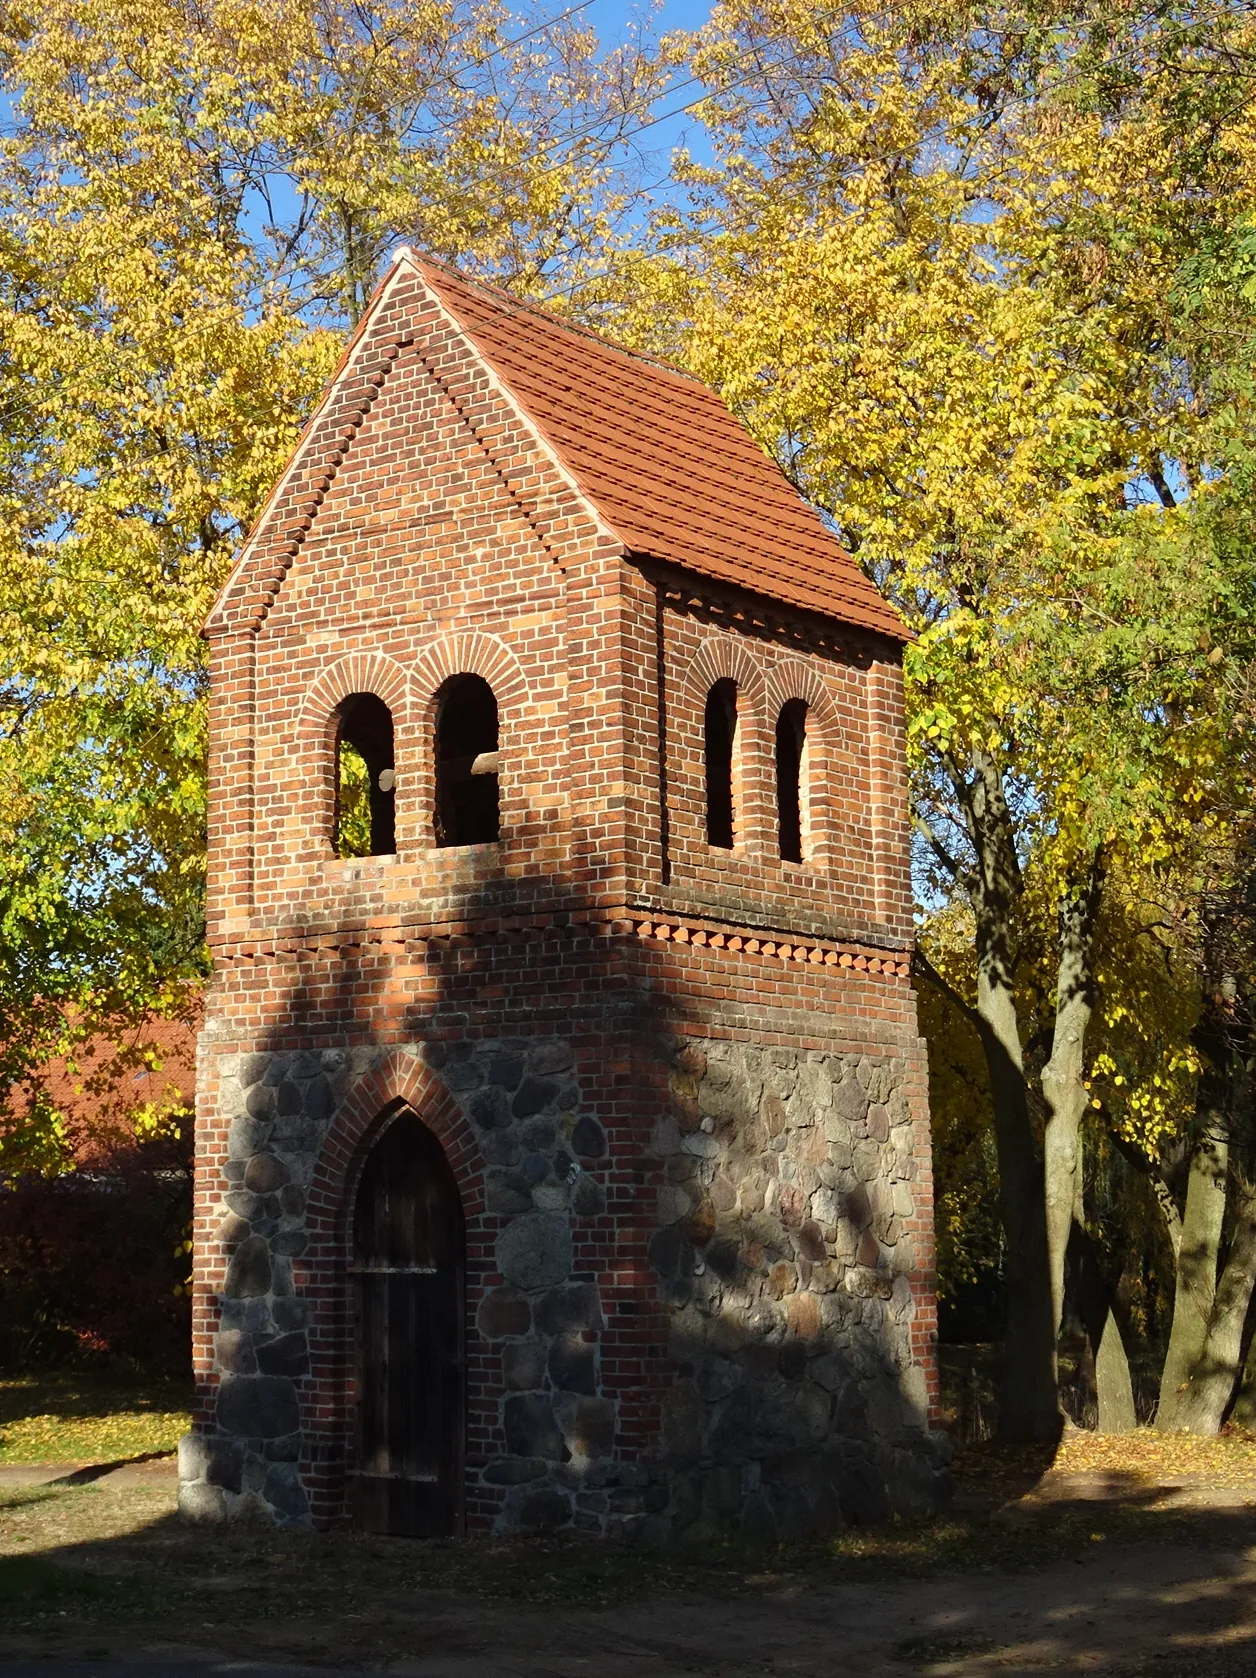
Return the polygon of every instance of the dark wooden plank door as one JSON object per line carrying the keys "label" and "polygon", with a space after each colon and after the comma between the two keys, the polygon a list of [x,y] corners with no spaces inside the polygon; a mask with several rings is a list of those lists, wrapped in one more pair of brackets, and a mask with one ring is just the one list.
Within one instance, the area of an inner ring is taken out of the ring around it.
{"label": "dark wooden plank door", "polygon": [[402,1114],[388,1126],[368,1157],[355,1205],[353,1272],[356,1300],[358,1361],[357,1449],[352,1483],[355,1522],[366,1530],[408,1536],[442,1536],[458,1530],[463,1473],[465,1236],[458,1188],[438,1140],[413,1114]]}

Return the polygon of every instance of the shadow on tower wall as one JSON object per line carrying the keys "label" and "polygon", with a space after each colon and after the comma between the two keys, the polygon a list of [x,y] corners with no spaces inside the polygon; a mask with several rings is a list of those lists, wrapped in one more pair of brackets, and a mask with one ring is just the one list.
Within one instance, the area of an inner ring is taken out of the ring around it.
{"label": "shadow on tower wall", "polygon": [[229,964],[218,976],[203,1044],[204,1132],[223,1141],[202,1150],[202,1330],[196,1427],[181,1449],[182,1508],[200,1520],[262,1514],[281,1523],[334,1524],[345,1517],[360,1364],[349,1272],[355,1186],[382,1121],[403,1102],[440,1138],[460,1188],[467,1231],[466,1472],[461,1514],[468,1530],[634,1532],[656,1541],[709,1531],[771,1539],[937,1507],[947,1493],[941,1451],[926,1427],[926,1374],[912,1353],[914,1165],[901,1042],[870,1054],[867,1023],[818,1019],[788,997],[774,999],[770,1047],[712,981],[714,952],[687,951],[599,921],[563,881],[486,879],[494,854],[465,852],[468,880],[440,908],[441,936],[395,925],[332,933]]}

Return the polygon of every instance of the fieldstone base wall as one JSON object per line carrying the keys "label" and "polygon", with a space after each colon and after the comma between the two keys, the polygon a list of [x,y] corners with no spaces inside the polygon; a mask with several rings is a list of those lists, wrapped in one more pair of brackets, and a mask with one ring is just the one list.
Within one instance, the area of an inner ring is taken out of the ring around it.
{"label": "fieldstone base wall", "polygon": [[926,1372],[912,1350],[914,1231],[927,1226],[928,1208],[917,1207],[913,1128],[902,1061],[686,1039],[670,1057],[671,1110],[655,1127],[651,1147],[666,1166],[650,1258],[670,1313],[670,1348],[678,1375],[664,1402],[660,1457],[671,1485],[667,1519],[677,1532],[739,1529],[765,1540],[937,1506],[947,1491],[938,1442],[928,1434]]}
{"label": "fieldstone base wall", "polygon": [[[457,1105],[475,1156],[477,1211],[468,1221],[468,1506],[497,1531],[580,1530],[666,1540],[734,1530],[765,1540],[937,1505],[946,1486],[926,1420],[926,1373],[912,1350],[914,1231],[928,1227],[929,1208],[917,1204],[913,1131],[903,1061],[652,1035],[635,1049],[631,1119],[606,1067],[616,1047],[608,1038],[595,1054],[556,1037],[216,1055],[212,1033],[203,1042],[207,1093],[228,1125],[210,1217],[221,1264],[212,1298],[212,1367],[203,1370],[201,1416],[180,1450],[181,1508],[195,1519],[228,1520],[252,1513],[282,1524],[311,1522],[315,1487],[339,1483],[350,1448],[345,1423],[329,1448],[326,1417],[341,1403],[353,1361],[345,1300],[328,1309],[326,1235],[312,1232],[308,1196],[336,1117],[385,1058],[409,1057]],[[635,1241],[642,1261],[625,1267],[621,1240]],[[640,1448],[642,1413],[654,1415],[648,1448]],[[622,1410],[628,1393],[636,1415],[632,1436]],[[641,1277],[626,1300],[624,1274]]]}

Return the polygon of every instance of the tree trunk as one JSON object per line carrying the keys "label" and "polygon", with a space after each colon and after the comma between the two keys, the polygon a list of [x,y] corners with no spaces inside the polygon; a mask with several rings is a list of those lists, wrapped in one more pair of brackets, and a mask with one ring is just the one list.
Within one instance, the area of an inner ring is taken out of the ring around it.
{"label": "tree trunk", "polygon": [[1060,1431],[1053,1316],[1045,1216],[1043,1168],[1031,1122],[1018,1018],[1015,1006],[1011,914],[1022,889],[1011,824],[997,766],[987,754],[972,753],[973,779],[958,778],[977,855],[977,875],[972,888],[976,928],[978,1028],[988,1069],[998,1164],[1000,1214],[1004,1237],[1004,1271],[1008,1317],[1003,1351],[999,1436],[1008,1441],[1055,1441]]}
{"label": "tree trunk", "polygon": [[[1095,856],[1084,888],[1061,905],[1056,1007],[1052,1051],[1040,1078],[1048,1112],[1044,1140],[1045,1209],[1054,1331],[1058,1339],[1063,1312],[1065,1260],[1076,1207],[1081,1200],[1080,1129],[1090,1098],[1084,1080],[1085,1036],[1094,1007],[1095,985],[1092,960],[1095,922],[1101,883],[1101,860]],[[1098,1362],[1099,1342],[1092,1342]]]}
{"label": "tree trunk", "polygon": [[1098,1413],[1097,1430],[1102,1433],[1132,1432],[1137,1425],[1131,1376],[1121,1328],[1114,1308],[1115,1292],[1106,1275],[1098,1247],[1079,1219],[1073,1225],[1069,1253],[1069,1272],[1075,1276],[1080,1313],[1093,1354]]}
{"label": "tree trunk", "polygon": [[1109,1304],[1095,1357],[1096,1383],[1098,1402],[1097,1432],[1108,1434],[1133,1432],[1138,1426],[1130,1368],[1122,1332],[1114,1311]]}
{"label": "tree trunk", "polygon": [[1156,1425],[1162,1432],[1184,1427],[1178,1408],[1194,1371],[1201,1365],[1216,1294],[1217,1263],[1226,1201],[1228,1142],[1223,1133],[1209,1126],[1201,1131],[1190,1160],[1187,1194],[1178,1253],[1174,1308],[1168,1349],[1162,1375]]}
{"label": "tree trunk", "polygon": [[1238,1197],[1235,1228],[1228,1258],[1215,1292],[1199,1356],[1184,1386],[1177,1391],[1173,1424],[1177,1429],[1212,1436],[1219,1431],[1241,1369],[1244,1326],[1256,1276],[1256,1188],[1246,1184]]}

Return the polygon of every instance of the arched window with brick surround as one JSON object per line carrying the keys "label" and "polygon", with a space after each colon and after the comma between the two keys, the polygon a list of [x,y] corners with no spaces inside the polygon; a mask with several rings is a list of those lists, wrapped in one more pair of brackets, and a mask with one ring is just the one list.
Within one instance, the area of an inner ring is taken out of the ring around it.
{"label": "arched window with brick surround", "polygon": [[435,832],[438,846],[462,846],[496,842],[500,831],[498,771],[499,732],[498,705],[493,690],[481,676],[460,673],[447,679],[438,690],[435,719]]}
{"label": "arched window with brick surround", "polygon": [[341,858],[392,854],[395,850],[395,777],[393,717],[387,705],[374,693],[352,693],[341,702],[336,711],[335,762],[335,804],[332,847]]}
{"label": "arched window with brick surround", "polygon": [[803,859],[803,841],[805,829],[805,811],[807,752],[807,704],[801,699],[790,699],[781,708],[776,722],[775,743],[779,857],[784,860],[800,863]]}
{"label": "arched window with brick surround", "polygon": [[736,815],[734,791],[734,768],[737,739],[738,708],[736,683],[729,677],[714,682],[707,695],[704,716],[704,748],[707,842],[712,848],[732,849],[735,843]]}

